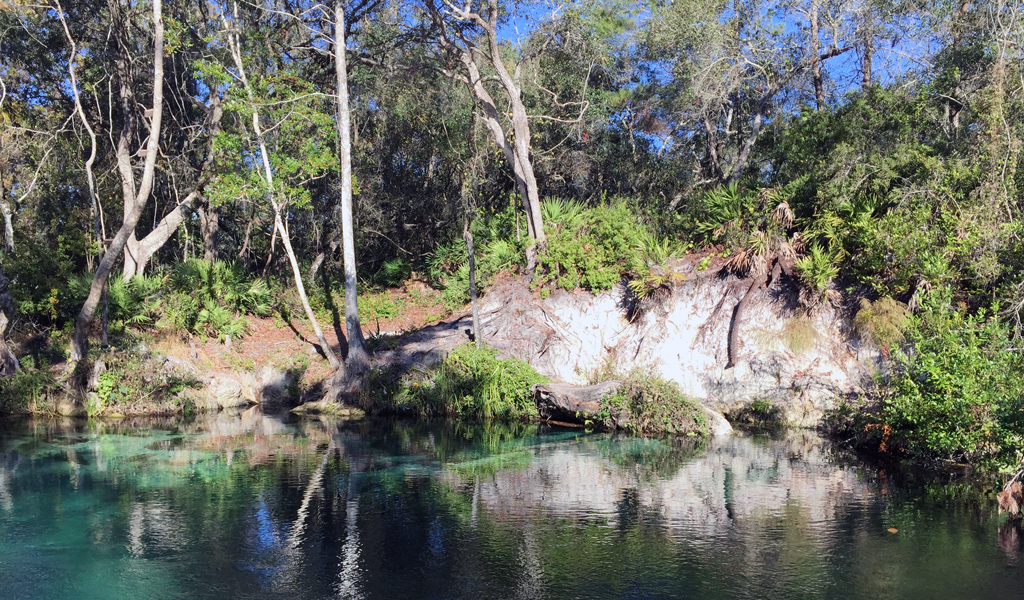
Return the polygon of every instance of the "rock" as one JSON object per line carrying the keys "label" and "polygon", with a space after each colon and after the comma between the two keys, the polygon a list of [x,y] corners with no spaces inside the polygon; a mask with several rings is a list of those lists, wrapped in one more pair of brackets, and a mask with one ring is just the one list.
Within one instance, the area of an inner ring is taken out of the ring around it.
{"label": "rock", "polygon": [[211,377],[205,386],[206,394],[206,402],[204,408],[221,409],[245,406],[256,403],[250,390],[248,395],[242,384],[238,379],[222,374],[216,374]]}
{"label": "rock", "polygon": [[565,383],[535,384],[532,388],[540,417],[545,420],[553,420],[574,423],[582,423],[588,420],[601,420],[601,401],[604,396],[621,388],[621,381],[611,380],[594,385],[580,387]]}
{"label": "rock", "polygon": [[[887,372],[887,359],[878,349],[863,345],[855,334],[848,313],[827,303],[809,314],[800,310],[795,286],[780,281],[753,294],[739,329],[735,366],[727,369],[732,318],[737,303],[749,287],[749,281],[704,270],[675,285],[671,293],[651,302],[641,303],[632,314],[625,307],[629,296],[623,286],[597,294],[555,291],[543,299],[521,280],[493,287],[482,300],[480,311],[485,316],[481,333],[500,356],[523,358],[540,373],[556,381],[584,384],[592,373],[611,364],[619,374],[637,369],[652,370],[665,379],[676,382],[684,393],[718,412],[734,411],[757,397],[779,407],[788,425],[815,427],[824,413],[840,399],[863,394],[874,386],[875,377]],[[437,347],[450,343],[445,333],[455,322],[430,330]]]}
{"label": "rock", "polygon": [[709,434],[715,436],[728,435],[733,432],[733,428],[729,422],[722,414],[707,407],[701,404],[708,422],[708,426]]}
{"label": "rock", "polygon": [[259,400],[264,405],[285,402],[293,397],[296,378],[292,372],[282,370],[269,366],[264,366],[258,370],[255,376]]}
{"label": "rock", "polygon": [[71,399],[65,398],[58,401],[56,408],[57,414],[67,417],[82,417],[87,416],[87,412],[83,406],[74,402]]}

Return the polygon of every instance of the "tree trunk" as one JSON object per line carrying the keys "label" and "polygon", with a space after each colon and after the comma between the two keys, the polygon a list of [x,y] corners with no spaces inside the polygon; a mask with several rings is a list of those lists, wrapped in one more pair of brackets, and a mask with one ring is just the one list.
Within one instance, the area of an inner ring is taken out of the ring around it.
{"label": "tree trunk", "polygon": [[203,246],[204,252],[203,256],[205,261],[212,262],[217,261],[217,241],[219,230],[219,209],[215,207],[210,207],[207,202],[207,206],[198,208],[198,213],[203,241]]}
{"label": "tree trunk", "polygon": [[825,102],[823,84],[822,64],[819,56],[820,52],[818,12],[819,11],[818,0],[811,0],[810,18],[811,36],[810,44],[812,55],[812,76],[815,95],[816,109],[819,111],[823,110]]}
{"label": "tree trunk", "polygon": [[861,86],[864,91],[871,86],[872,77],[874,45],[873,14],[870,5],[865,8],[865,10],[862,27],[862,54],[861,65],[862,75]]}
{"label": "tree trunk", "polygon": [[739,359],[740,344],[739,333],[748,305],[755,292],[765,285],[767,280],[767,273],[753,277],[744,295],[737,304],[734,312],[732,324],[729,334],[728,347],[728,363],[727,368],[735,367]]}
{"label": "tree trunk", "polygon": [[150,260],[172,237],[186,217],[186,211],[190,209],[197,195],[192,191],[181,204],[176,207],[161,220],[154,229],[141,240],[136,239],[133,231],[126,245],[124,263],[123,278],[125,282],[135,276],[140,276],[144,274]]}
{"label": "tree trunk", "polygon": [[474,340],[477,346],[483,346],[483,341],[481,334],[480,312],[478,307],[477,290],[475,278],[475,261],[473,241],[469,218],[467,216],[464,221],[464,229],[463,233],[464,239],[467,245],[468,254],[469,276],[469,290],[471,302],[472,323],[472,331]]}
{"label": "tree trunk", "polygon": [[[498,20],[497,0],[488,0],[488,15],[485,20],[480,14],[469,12],[467,3],[465,10],[454,10],[457,19],[473,22],[482,28],[487,38],[488,51],[484,53],[481,49],[458,33],[466,47],[457,46],[449,37],[441,14],[432,2],[427,2],[427,7],[440,31],[440,43],[443,48],[456,54],[465,68],[465,76],[447,73],[450,77],[464,82],[484,108],[484,121],[513,170],[526,215],[528,232],[535,244],[527,248],[528,270],[533,271],[536,266],[537,251],[545,245],[545,238],[538,187],[530,156],[531,135],[527,112],[523,103],[518,83],[503,62],[497,34]],[[512,125],[511,139],[502,127],[496,104],[483,85],[478,64],[483,60],[487,61],[495,71],[498,79],[508,98]],[[446,6],[451,10],[454,6],[446,2]]]}
{"label": "tree trunk", "polygon": [[305,313],[321,346],[323,352],[332,368],[337,369],[341,365],[326,339],[315,313],[310,305],[296,257],[290,242],[290,235],[284,225],[282,214],[282,207],[275,198],[274,180],[269,155],[264,137],[256,100],[244,68],[237,32],[229,29],[228,46],[247,96],[252,115],[252,125],[260,155],[267,192],[275,217],[274,230],[279,233],[292,269],[296,289]]}
{"label": "tree trunk", "polygon": [[[220,96],[211,90],[208,129],[207,155],[199,169],[198,176],[193,190],[156,225],[142,240],[138,240],[134,231],[130,234],[126,247],[123,272],[123,279],[126,281],[137,275],[143,275],[150,259],[169,241],[186,218],[188,212],[201,194],[203,188],[210,178],[210,170],[213,160],[213,140],[220,131],[223,109]],[[208,245],[206,225],[202,225],[204,238],[204,258],[210,253]],[[214,222],[213,238],[216,239],[216,229],[218,224]],[[200,212],[201,221],[204,213]]]}
{"label": "tree trunk", "polygon": [[17,359],[6,343],[6,334],[10,319],[14,312],[14,305],[9,294],[8,281],[3,272],[2,265],[0,265],[0,377],[12,375],[21,368]]}
{"label": "tree trunk", "polygon": [[14,241],[13,223],[12,218],[12,210],[9,202],[6,196],[6,192],[0,183],[0,212],[3,216],[3,222],[4,231],[3,236],[4,247],[9,254],[13,254],[15,250]]}
{"label": "tree trunk", "polygon": [[[132,206],[126,214],[124,222],[100,261],[90,287],[89,293],[76,321],[71,354],[71,362],[81,361],[87,355],[89,331],[110,272],[123,251],[139,220],[153,187],[156,160],[159,153],[159,137],[161,129],[163,97],[163,67],[164,49],[163,40],[164,30],[161,11],[162,7],[161,0],[153,0],[154,36],[153,113],[142,178],[137,193],[134,187],[134,177],[128,178],[125,174],[131,175],[131,161],[128,146],[130,128],[122,130],[116,153],[119,172],[122,176],[122,186],[126,206]],[[129,85],[125,80],[121,85]]]}
{"label": "tree trunk", "polygon": [[369,369],[368,351],[361,331],[358,308],[355,246],[354,241],[352,175],[351,168],[351,131],[346,62],[346,44],[344,30],[344,12],[341,0],[335,0],[335,22],[334,59],[337,84],[337,121],[341,167],[341,205],[346,331],[349,351],[346,356],[346,377],[351,381]]}

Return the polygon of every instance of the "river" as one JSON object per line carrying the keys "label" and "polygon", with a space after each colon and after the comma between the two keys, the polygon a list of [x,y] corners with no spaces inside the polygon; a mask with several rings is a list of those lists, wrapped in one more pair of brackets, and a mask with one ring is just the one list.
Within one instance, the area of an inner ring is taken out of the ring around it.
{"label": "river", "polygon": [[155,420],[81,423],[46,420],[0,424],[0,599],[221,598],[704,598],[997,599],[1021,597],[1024,580],[1019,528],[996,514],[992,500],[970,485],[897,476],[837,451],[812,432],[797,429],[772,436],[737,435],[709,440],[642,438],[522,425],[478,425],[377,421],[338,423],[272,417],[253,409],[241,414],[210,415],[186,424]]}

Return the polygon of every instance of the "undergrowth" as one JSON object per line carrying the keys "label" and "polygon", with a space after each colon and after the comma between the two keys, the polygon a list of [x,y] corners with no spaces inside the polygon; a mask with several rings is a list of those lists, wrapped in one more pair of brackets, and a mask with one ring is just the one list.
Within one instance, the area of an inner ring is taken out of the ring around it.
{"label": "undergrowth", "polygon": [[926,308],[921,314],[909,317],[904,333],[908,345],[906,349],[893,345],[892,352],[894,373],[888,383],[860,402],[842,404],[826,417],[834,436],[864,449],[898,458],[943,465],[969,463],[988,469],[1007,468],[1018,463],[1024,442],[1024,380],[1018,375],[1024,367],[1024,358],[1010,346],[1007,325],[983,310],[971,315],[965,307],[951,308],[947,298]]}
{"label": "undergrowth", "polygon": [[473,420],[520,420],[537,416],[537,411],[531,390],[532,385],[548,381],[520,359],[500,359],[493,349],[466,344],[455,349],[434,369],[428,372],[419,371],[390,383],[385,373],[378,373],[363,395],[366,408],[372,412],[410,412],[426,417],[442,416]]}
{"label": "undergrowth", "polygon": [[641,370],[634,370],[622,379],[622,385],[616,392],[606,395],[602,400],[603,413],[602,424],[605,428],[619,428],[636,433],[667,433],[679,435],[708,435],[708,422],[700,403],[682,393],[677,384]]}

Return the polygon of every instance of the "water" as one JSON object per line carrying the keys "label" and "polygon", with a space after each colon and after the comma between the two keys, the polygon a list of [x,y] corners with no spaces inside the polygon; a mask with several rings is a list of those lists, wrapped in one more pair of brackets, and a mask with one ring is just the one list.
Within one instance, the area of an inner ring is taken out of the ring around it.
{"label": "water", "polygon": [[48,421],[0,428],[0,599],[217,598],[901,598],[1017,598],[1024,589],[1019,530],[996,515],[989,500],[967,486],[902,482],[832,451],[813,432],[789,432],[776,439],[736,436],[703,443],[515,427],[394,423],[326,424],[318,421],[286,422],[250,411],[240,416],[221,415],[187,425],[156,422],[78,425]]}

